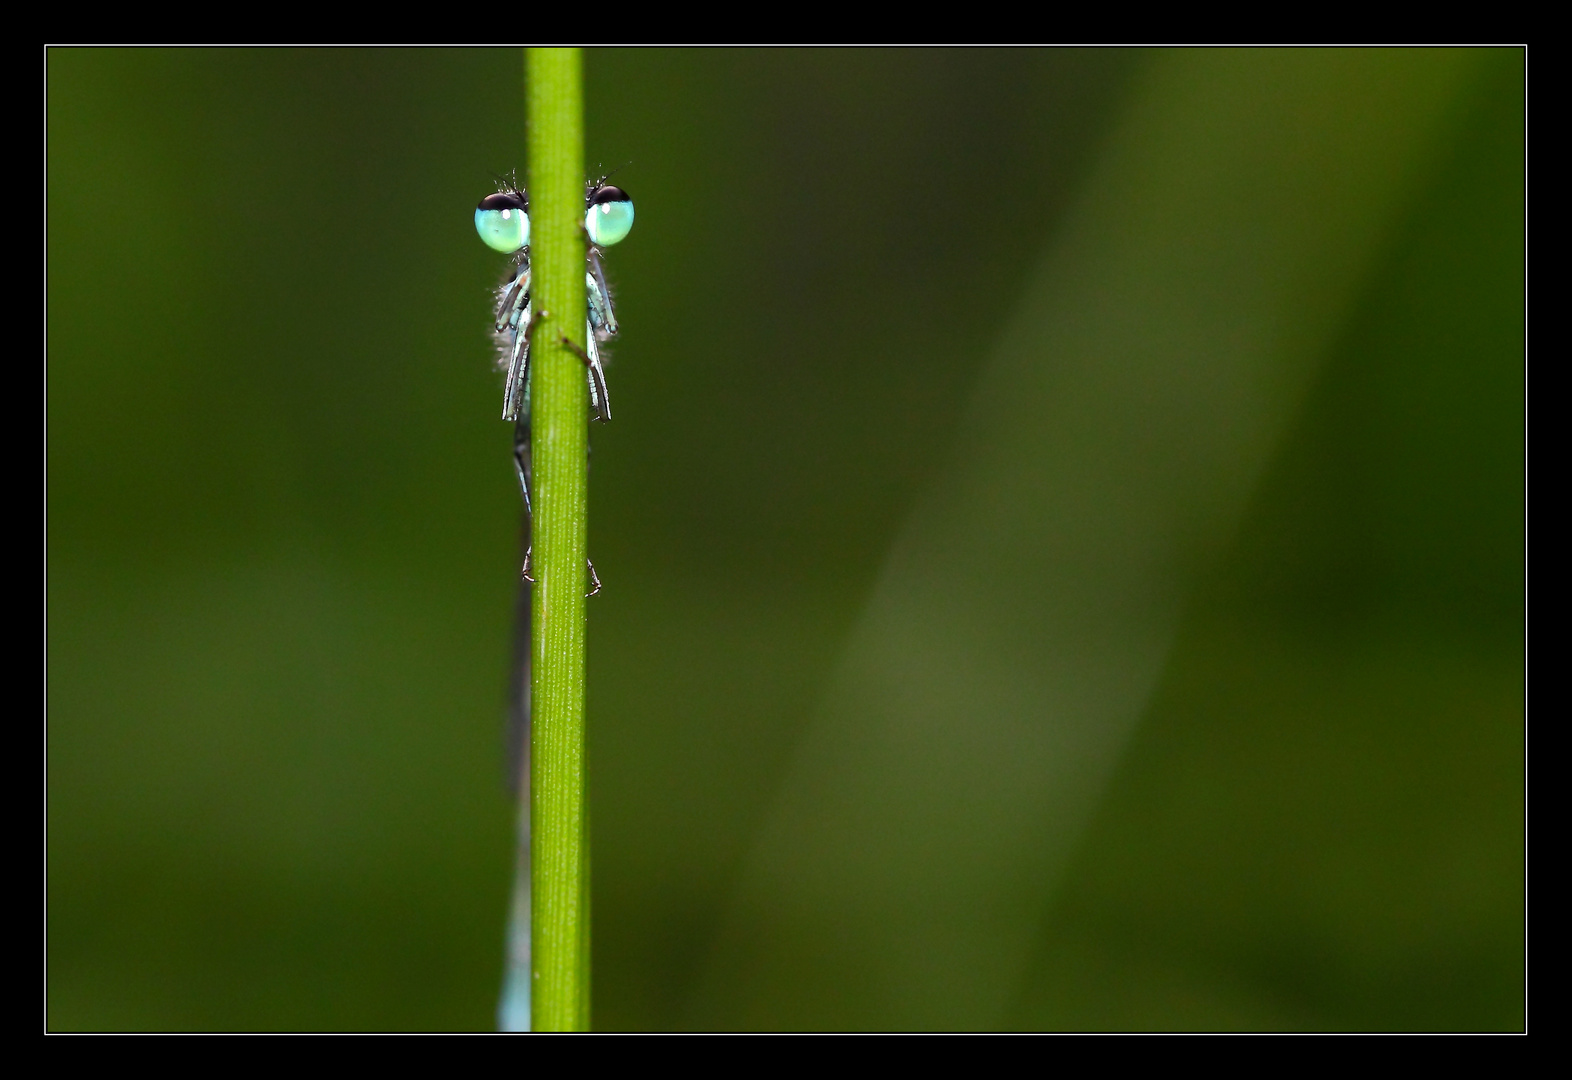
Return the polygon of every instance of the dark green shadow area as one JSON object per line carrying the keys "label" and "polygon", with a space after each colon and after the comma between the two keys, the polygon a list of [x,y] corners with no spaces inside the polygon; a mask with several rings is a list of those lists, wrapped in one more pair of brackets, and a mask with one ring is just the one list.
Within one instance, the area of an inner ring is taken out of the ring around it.
{"label": "dark green shadow area", "polygon": [[1047,917],[1015,1023],[1026,1029],[1202,1029],[1519,1030],[1524,1022],[1524,108],[1522,56],[1504,52],[1488,68],[1308,405],[1254,499],[1232,553],[1191,604],[1161,684]]}
{"label": "dark green shadow area", "polygon": [[952,443],[957,402],[965,400],[998,327],[1014,307],[1142,57],[1139,53],[879,51],[597,52],[587,54],[590,153],[638,198],[640,231],[613,252],[624,331],[610,371],[618,418],[593,434],[591,534],[595,561],[617,577],[592,608],[589,687],[595,858],[595,1025],[611,1030],[690,1026],[693,997],[744,856],[900,524]]}

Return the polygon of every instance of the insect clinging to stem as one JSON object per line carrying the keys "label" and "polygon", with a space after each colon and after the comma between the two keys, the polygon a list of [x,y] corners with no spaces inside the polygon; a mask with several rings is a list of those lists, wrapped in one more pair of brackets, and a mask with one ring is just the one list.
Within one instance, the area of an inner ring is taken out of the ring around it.
{"label": "insect clinging to stem", "polygon": [[[535,320],[548,314],[534,310],[531,297],[530,230],[527,193],[510,181],[501,190],[482,199],[475,210],[475,227],[481,239],[494,250],[515,256],[515,266],[498,288],[494,332],[498,350],[498,365],[506,370],[502,417],[515,424],[514,460],[526,514],[531,514],[530,331]],[[564,337],[563,341],[585,361],[592,420],[610,421],[611,413],[600,346],[617,335],[619,329],[602,263],[603,250],[626,238],[634,221],[634,203],[625,191],[602,180],[586,184],[586,209],[583,227],[589,242],[586,261],[586,349],[581,351]],[[590,564],[590,595],[600,592],[601,584]],[[531,581],[528,549],[520,576]]]}
{"label": "insect clinging to stem", "polygon": [[[526,582],[534,582],[530,574],[532,501],[530,333],[535,322],[550,316],[533,308],[531,292],[529,197],[515,182],[504,181],[497,192],[480,200],[473,217],[478,236],[493,250],[514,256],[514,264],[498,289],[493,331],[498,349],[498,366],[506,371],[502,415],[514,424],[513,459],[525,510],[525,554],[520,577]],[[530,869],[527,789],[530,718],[530,590],[521,586],[516,612],[514,656],[508,727],[508,783],[523,802],[503,990],[498,1019],[502,1031],[530,1030],[531,970]],[[608,421],[611,415],[600,347],[616,335],[619,329],[602,265],[603,250],[625,239],[634,221],[634,207],[628,194],[602,179],[586,186],[584,230],[588,243],[586,266],[586,346],[582,351],[565,337],[561,339],[585,363],[591,420]],[[586,559],[590,597],[602,589],[593,564]]]}

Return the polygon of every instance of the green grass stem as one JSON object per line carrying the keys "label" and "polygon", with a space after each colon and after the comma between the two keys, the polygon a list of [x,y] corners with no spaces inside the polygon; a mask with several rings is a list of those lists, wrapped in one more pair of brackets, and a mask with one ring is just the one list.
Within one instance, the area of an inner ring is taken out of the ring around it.
{"label": "green grass stem", "polygon": [[583,355],[586,318],[584,208],[582,59],[578,48],[531,48],[525,52],[533,304],[539,316],[531,342],[531,396],[535,490],[533,541],[531,799],[533,1031],[581,1031],[589,1029],[589,921],[585,731],[585,596],[586,590],[588,393]]}

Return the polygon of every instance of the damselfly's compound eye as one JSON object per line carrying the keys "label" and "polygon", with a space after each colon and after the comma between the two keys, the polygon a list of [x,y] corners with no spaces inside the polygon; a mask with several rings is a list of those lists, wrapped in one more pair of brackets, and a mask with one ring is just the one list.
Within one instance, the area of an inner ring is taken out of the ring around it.
{"label": "damselfly's compound eye", "polygon": [[597,188],[590,197],[585,220],[585,230],[592,244],[603,247],[616,244],[626,237],[634,223],[634,204],[625,191],[614,186],[604,185]]}
{"label": "damselfly's compound eye", "polygon": [[525,198],[517,192],[501,192],[482,199],[475,212],[475,226],[480,239],[497,252],[513,253],[530,244],[530,226]]}

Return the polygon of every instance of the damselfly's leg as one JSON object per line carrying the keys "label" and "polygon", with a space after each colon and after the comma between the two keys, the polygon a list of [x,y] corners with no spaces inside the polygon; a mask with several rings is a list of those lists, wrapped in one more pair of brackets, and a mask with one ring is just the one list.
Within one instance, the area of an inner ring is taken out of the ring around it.
{"label": "damselfly's leg", "polygon": [[501,297],[496,314],[495,328],[500,331],[509,326],[517,326],[519,309],[527,302],[530,290],[531,272],[530,265],[526,262],[519,265],[510,281],[506,283],[500,291]]}
{"label": "damselfly's leg", "polygon": [[586,340],[587,353],[581,355],[589,367],[592,403],[596,408],[597,418],[603,421],[610,420],[609,398],[598,344],[614,337],[618,332],[618,325],[598,254],[593,248],[589,255],[589,268],[586,274],[588,301]]}
{"label": "damselfly's leg", "polygon": [[592,250],[589,256],[589,266],[586,277],[590,317],[602,341],[615,336],[619,329],[603,270],[598,254]]}
{"label": "damselfly's leg", "polygon": [[503,419],[517,421],[529,414],[527,405],[530,341],[530,332],[536,317],[532,310],[530,299],[526,295],[522,308],[510,351],[503,414]]}
{"label": "damselfly's leg", "polygon": [[504,420],[517,420],[527,409],[526,399],[531,327],[536,319],[532,309],[530,292],[531,272],[529,264],[525,261],[519,265],[512,278],[499,292],[500,296],[495,323],[496,335],[505,342],[504,357],[507,369],[503,416]]}
{"label": "damselfly's leg", "polygon": [[587,326],[586,342],[587,346],[587,362],[591,396],[597,419],[605,423],[611,419],[609,397],[595,331],[593,326]]}
{"label": "damselfly's leg", "polygon": [[[589,590],[586,594],[586,598],[594,597],[601,591],[602,585],[591,559],[586,558],[588,576],[590,580]],[[586,443],[586,469],[592,460],[592,444]]]}
{"label": "damselfly's leg", "polygon": [[[521,574],[522,580],[534,584],[536,579],[531,575],[532,549],[532,501],[531,497],[532,459],[531,432],[527,414],[516,421],[513,455],[525,511],[526,548]],[[591,560],[586,559],[587,569],[590,585],[585,597],[593,597],[601,591],[602,585]]]}
{"label": "damselfly's leg", "polygon": [[592,323],[587,325],[587,336],[588,351],[581,348],[564,335],[560,335],[559,342],[581,359],[588,371],[591,406],[595,414],[594,418],[603,421],[609,421],[611,417],[605,380]]}
{"label": "damselfly's leg", "polygon": [[530,480],[532,472],[531,435],[528,414],[519,417],[515,425],[514,448],[513,454],[517,476],[520,484],[525,513],[526,547],[521,574],[523,580],[533,583],[535,579],[531,575],[532,535],[532,505],[530,491]]}

